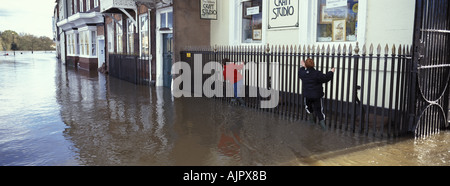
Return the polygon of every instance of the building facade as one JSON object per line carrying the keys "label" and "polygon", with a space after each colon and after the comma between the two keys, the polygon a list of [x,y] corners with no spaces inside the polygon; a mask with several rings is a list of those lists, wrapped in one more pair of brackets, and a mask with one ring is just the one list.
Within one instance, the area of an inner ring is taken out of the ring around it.
{"label": "building facade", "polygon": [[412,44],[415,0],[399,0],[395,1],[381,0],[374,1],[368,0],[56,0],[57,4],[55,8],[55,40],[60,58],[64,63],[87,70],[95,70],[104,65],[108,70],[110,61],[110,55],[115,54],[130,56],[137,56],[148,63],[148,79],[157,86],[165,86],[170,87],[172,77],[170,72],[173,63],[180,60],[180,51],[189,46],[212,46],[219,45],[230,46],[287,45],[341,45],[345,44],[360,45],[408,45]]}
{"label": "building facade", "polygon": [[149,67],[147,71],[149,75],[148,79],[157,86],[170,86],[172,77],[170,72],[173,63],[180,60],[180,50],[186,45],[198,45],[205,46],[210,45],[210,20],[200,19],[200,0],[57,0],[55,11],[56,32],[55,41],[58,45],[61,61],[69,65],[92,71],[104,65],[109,71],[110,55],[138,56],[139,59],[147,62]]}
{"label": "building facade", "polygon": [[218,14],[218,19],[211,21],[211,45],[256,45],[260,44],[283,45],[302,45],[354,44],[358,41],[360,45],[367,44],[379,44],[392,46],[392,44],[411,44],[413,35],[413,27],[415,4],[415,0],[400,0],[396,1],[382,0],[375,1],[371,0],[229,0],[225,1],[217,0]]}
{"label": "building facade", "polygon": [[97,70],[99,62],[101,64],[105,62],[101,55],[103,50],[102,46],[104,42],[104,31],[103,27],[104,23],[104,18],[99,9],[100,0],[58,0],[56,7],[59,11],[58,20],[56,24],[58,28],[59,44],[59,52],[61,55],[61,60],[68,65],[79,67],[79,68],[90,71]]}

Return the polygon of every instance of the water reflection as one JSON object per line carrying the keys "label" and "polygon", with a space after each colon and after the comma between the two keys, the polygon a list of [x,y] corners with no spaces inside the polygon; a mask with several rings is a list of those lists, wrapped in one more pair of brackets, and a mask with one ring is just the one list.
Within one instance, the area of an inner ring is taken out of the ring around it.
{"label": "water reflection", "polygon": [[274,114],[232,105],[221,101],[203,98],[186,98],[174,99],[169,89],[138,86],[94,72],[79,71],[59,63],[51,56],[19,57],[14,60],[0,60],[0,142],[0,165],[450,165],[450,133],[446,132],[423,140],[404,138],[382,140],[356,136],[350,133],[334,131],[323,132],[318,128]]}
{"label": "water reflection", "polygon": [[[61,68],[56,71],[61,72],[56,80],[58,85],[58,101],[61,105],[61,113],[63,120],[69,127],[65,132],[66,137],[74,143],[82,165],[381,165],[426,165],[430,163],[421,160],[420,155],[423,150],[416,151],[418,147],[409,139],[393,139],[381,141],[340,132],[323,132],[318,128],[272,114],[232,105],[216,100],[201,98],[186,98],[174,99],[169,89],[139,86],[95,73],[89,74],[70,69]],[[447,165],[450,156],[444,152],[441,158],[446,160],[436,165]]]}

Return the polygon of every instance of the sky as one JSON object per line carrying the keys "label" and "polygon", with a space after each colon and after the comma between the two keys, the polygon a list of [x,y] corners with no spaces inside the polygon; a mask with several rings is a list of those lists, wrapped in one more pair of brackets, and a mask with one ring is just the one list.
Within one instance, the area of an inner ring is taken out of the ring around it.
{"label": "sky", "polygon": [[34,35],[39,37],[42,36],[46,36],[52,39],[53,37],[52,24],[52,20],[55,4],[55,0],[0,0],[0,31],[11,30],[15,31],[18,33],[25,33]]}

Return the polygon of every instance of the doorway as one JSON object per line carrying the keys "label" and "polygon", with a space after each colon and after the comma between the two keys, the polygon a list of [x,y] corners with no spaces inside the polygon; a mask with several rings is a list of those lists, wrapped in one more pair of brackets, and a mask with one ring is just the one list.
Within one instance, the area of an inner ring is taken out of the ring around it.
{"label": "doorway", "polygon": [[162,34],[162,43],[163,67],[163,86],[169,88],[171,87],[172,81],[172,76],[171,71],[172,67],[173,51],[173,34],[169,33],[164,33],[166,34]]}
{"label": "doorway", "polygon": [[102,66],[105,62],[105,42],[104,38],[99,38],[98,43],[98,68],[101,68]]}
{"label": "doorway", "polygon": [[158,9],[156,13],[156,48],[157,52],[156,63],[156,73],[157,77],[156,82],[156,86],[171,88],[172,82],[172,77],[171,70],[173,62],[173,12],[173,7],[168,7],[166,8]]}

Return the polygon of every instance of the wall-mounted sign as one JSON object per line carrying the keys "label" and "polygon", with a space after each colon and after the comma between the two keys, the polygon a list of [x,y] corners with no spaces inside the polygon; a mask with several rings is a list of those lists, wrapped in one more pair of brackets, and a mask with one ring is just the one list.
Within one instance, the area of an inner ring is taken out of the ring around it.
{"label": "wall-mounted sign", "polygon": [[347,0],[326,0],[326,8],[333,8],[347,6]]}
{"label": "wall-mounted sign", "polygon": [[200,15],[201,19],[204,19],[217,20],[217,0],[200,0]]}
{"label": "wall-mounted sign", "polygon": [[247,12],[246,14],[247,16],[259,14],[260,13],[259,8],[259,6],[254,6],[256,7],[251,7],[247,8]]}
{"label": "wall-mounted sign", "polygon": [[282,28],[297,27],[299,26],[299,0],[270,0],[269,3],[269,8],[268,25],[268,29]]}

